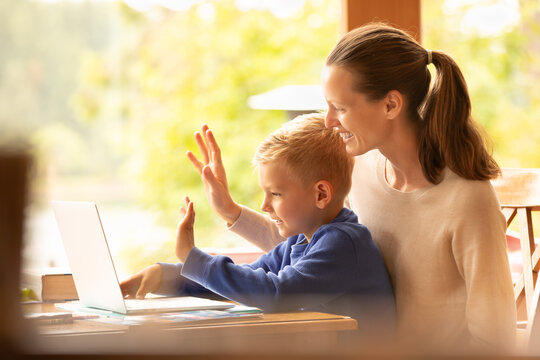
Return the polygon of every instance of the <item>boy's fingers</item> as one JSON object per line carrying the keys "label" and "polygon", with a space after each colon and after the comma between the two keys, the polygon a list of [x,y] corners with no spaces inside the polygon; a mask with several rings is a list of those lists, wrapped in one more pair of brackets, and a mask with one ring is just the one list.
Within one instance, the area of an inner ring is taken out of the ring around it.
{"label": "boy's fingers", "polygon": [[[187,212],[190,215],[194,215],[194,207],[193,202],[190,201],[188,205]],[[189,201],[189,198],[188,199]]]}
{"label": "boy's fingers", "polygon": [[143,288],[143,283],[141,283],[141,285],[138,290],[136,294],[136,298],[139,299],[144,299],[147,293],[146,289]]}
{"label": "boy's fingers", "polygon": [[219,164],[221,164],[221,151],[218,144],[211,130],[207,130],[206,133],[207,143],[210,150],[210,155],[212,158],[212,162]]}
{"label": "boy's fingers", "polygon": [[129,279],[122,281],[120,284],[121,291],[124,297],[125,296],[129,296],[131,292],[131,279]]}
{"label": "boy's fingers", "polygon": [[143,279],[136,294],[136,298],[139,299],[143,299],[148,292],[149,292],[147,288],[148,288],[148,281],[145,279]]}
{"label": "boy's fingers", "polygon": [[194,216],[194,207],[193,203],[188,196],[184,196],[184,202],[185,206],[180,207],[180,215],[182,219],[181,220],[180,224],[185,224],[186,222],[187,221]]}
{"label": "boy's fingers", "polygon": [[209,128],[207,124],[203,124],[201,127],[201,133],[204,138],[205,143],[208,144],[208,138],[207,133],[209,130]]}
{"label": "boy's fingers", "polygon": [[187,151],[186,155],[190,161],[195,167],[198,171],[200,173],[201,173],[203,166],[204,168],[204,163],[203,163],[196,158],[194,154],[190,151]]}
{"label": "boy's fingers", "polygon": [[209,161],[208,153],[208,149],[205,142],[205,138],[204,140],[199,132],[195,132],[195,139],[198,146],[202,154],[203,158],[204,164],[207,164]]}

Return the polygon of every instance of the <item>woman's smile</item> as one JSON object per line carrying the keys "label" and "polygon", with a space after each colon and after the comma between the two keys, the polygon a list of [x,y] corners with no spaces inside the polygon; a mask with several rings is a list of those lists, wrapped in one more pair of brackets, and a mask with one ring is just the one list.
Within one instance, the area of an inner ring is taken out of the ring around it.
{"label": "woman's smile", "polygon": [[353,137],[354,136],[353,133],[349,132],[340,132],[339,134],[342,138],[343,140],[347,140]]}

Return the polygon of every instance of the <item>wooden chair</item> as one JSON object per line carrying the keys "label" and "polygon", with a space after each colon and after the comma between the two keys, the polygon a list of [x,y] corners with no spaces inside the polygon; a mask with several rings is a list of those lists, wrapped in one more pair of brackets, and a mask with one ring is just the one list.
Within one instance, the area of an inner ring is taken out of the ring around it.
{"label": "wooden chair", "polygon": [[540,296],[540,286],[536,286],[533,298],[531,310],[528,315],[529,319],[527,329],[525,336],[524,348],[527,355],[540,356],[540,309],[538,309],[538,304]]}
{"label": "wooden chair", "polygon": [[[531,312],[536,311],[535,294],[536,279],[540,268],[540,247],[536,248],[533,230],[532,211],[540,211],[540,169],[509,169],[502,169],[502,176],[492,181],[494,187],[498,195],[502,210],[507,222],[507,228],[517,218],[519,229],[519,239],[507,234],[510,249],[512,238],[518,240],[521,256],[522,270],[514,285],[514,292],[518,313],[518,320],[526,320],[527,333],[531,334],[532,317],[536,316]],[[539,297],[536,296],[536,303]]]}

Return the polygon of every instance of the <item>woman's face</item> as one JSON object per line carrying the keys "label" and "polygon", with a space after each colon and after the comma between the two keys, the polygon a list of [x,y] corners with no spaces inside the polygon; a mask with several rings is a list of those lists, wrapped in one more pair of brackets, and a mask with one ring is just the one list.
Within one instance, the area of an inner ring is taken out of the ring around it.
{"label": "woman's face", "polygon": [[373,149],[380,148],[384,140],[388,138],[389,126],[386,120],[385,100],[368,100],[364,94],[353,91],[354,74],[342,67],[336,66],[325,66],[322,73],[322,80],[323,92],[328,105],[328,110],[325,123],[327,127],[336,127],[343,139],[348,153],[354,156],[363,154]]}

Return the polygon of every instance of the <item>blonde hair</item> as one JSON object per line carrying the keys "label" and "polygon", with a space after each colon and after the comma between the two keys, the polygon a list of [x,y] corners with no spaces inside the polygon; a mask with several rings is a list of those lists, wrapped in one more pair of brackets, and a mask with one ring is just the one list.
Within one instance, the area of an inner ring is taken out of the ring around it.
{"label": "blonde hair", "polygon": [[[409,117],[418,128],[419,152],[418,156],[425,176],[433,184],[441,181],[442,170],[447,166],[454,172],[464,178],[474,180],[488,180],[497,177],[500,173],[499,167],[487,148],[481,130],[471,117],[471,104],[465,80],[458,66],[450,56],[438,51],[427,51],[415,39],[405,32],[382,23],[373,23],[355,29],[344,35],[326,59],[326,65],[342,67],[351,70],[356,76],[354,90],[365,95],[371,99],[382,99],[390,90],[397,90],[403,94],[407,100],[407,110]],[[436,76],[431,88],[431,75],[427,66],[431,63],[434,67]]]}
{"label": "blonde hair", "polygon": [[320,113],[301,115],[286,123],[279,129],[268,136],[259,146],[254,155],[253,162],[255,166],[272,162],[283,162],[288,168],[289,176],[299,181],[304,186],[310,186],[320,180],[325,180],[330,182],[334,189],[334,201],[342,201],[347,195],[351,187],[351,180],[354,158],[347,154],[343,141],[337,131],[325,127],[325,115]]}

